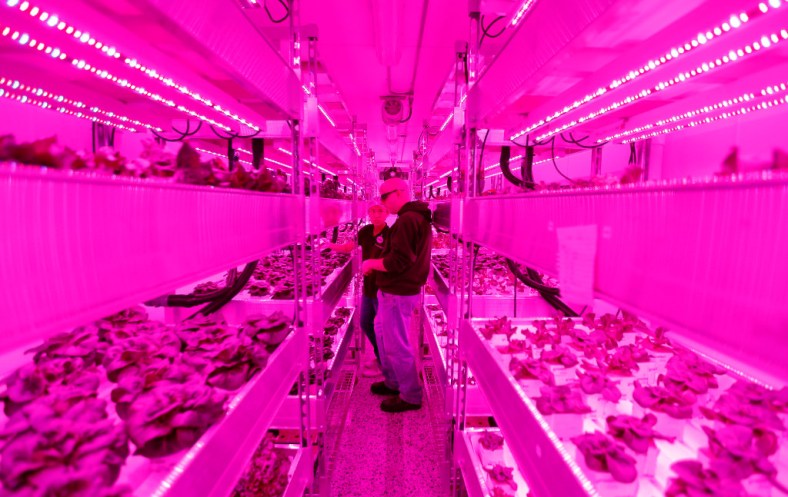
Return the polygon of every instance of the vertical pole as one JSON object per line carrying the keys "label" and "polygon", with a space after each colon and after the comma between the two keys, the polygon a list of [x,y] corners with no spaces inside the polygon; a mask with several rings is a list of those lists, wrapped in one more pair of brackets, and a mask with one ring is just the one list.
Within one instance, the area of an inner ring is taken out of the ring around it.
{"label": "vertical pole", "polygon": [[648,139],[641,143],[642,143],[641,153],[639,159],[642,164],[643,173],[641,178],[644,182],[650,179],[651,165],[651,153],[652,139]]}
{"label": "vertical pole", "polygon": [[[451,485],[451,495],[459,495],[461,487],[461,478],[454,454],[454,445],[462,435],[460,414],[464,402],[463,395],[463,372],[459,331],[465,311],[464,289],[467,281],[467,271],[464,263],[467,256],[467,246],[461,238],[462,226],[452,226],[453,236],[457,236],[451,272],[456,276],[453,296],[450,300],[450,316],[448,320],[452,335],[452,364],[450,381],[452,385],[453,401],[452,418],[452,429],[449,446],[451,463],[450,479]],[[465,150],[467,142],[467,130],[466,93],[469,81],[468,53],[470,48],[466,45],[463,51],[458,53],[455,82],[455,124],[462,123],[459,129],[455,129],[455,150],[456,192],[452,197],[452,209],[463,204],[462,199],[468,192],[468,171]]]}
{"label": "vertical pole", "polygon": [[[356,311],[353,327],[354,333],[354,352],[353,357],[355,361],[354,366],[356,376],[360,375],[361,367],[366,343],[362,336],[360,325],[360,311],[362,302],[363,278],[360,274],[361,251],[359,248],[353,257],[352,264],[354,288],[354,304]],[[352,234],[353,240],[358,240],[358,229],[359,225],[356,221],[364,215],[365,210],[361,209],[359,186],[363,184],[361,173],[364,158],[364,154],[357,154],[351,169],[352,183],[352,217],[353,223]],[[361,153],[358,143],[360,136],[359,131],[356,126],[356,118],[354,115],[351,120],[351,133]]]}
{"label": "vertical pole", "polygon": [[228,166],[228,170],[232,172],[235,160],[235,151],[233,147],[233,139],[229,138],[227,141],[227,150]]}
{"label": "vertical pole", "polygon": [[[252,152],[253,156],[252,165],[255,170],[259,170],[262,162],[264,158],[264,139],[260,138],[252,138],[251,142],[252,146]],[[265,169],[265,165],[263,165],[263,169]]]}
{"label": "vertical pole", "polygon": [[602,147],[597,147],[592,150],[592,172],[591,176],[594,177],[600,176],[602,172]]}

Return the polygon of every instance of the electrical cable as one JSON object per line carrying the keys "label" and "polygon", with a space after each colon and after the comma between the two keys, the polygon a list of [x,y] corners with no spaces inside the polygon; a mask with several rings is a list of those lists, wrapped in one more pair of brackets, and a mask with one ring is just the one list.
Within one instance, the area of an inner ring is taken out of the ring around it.
{"label": "electrical cable", "polygon": [[[409,121],[411,118],[413,114],[413,97],[409,95],[408,102],[409,106],[409,110],[408,115],[401,120],[400,119],[399,123],[403,124]],[[403,148],[403,154],[404,152],[404,146]]]}
{"label": "electrical cable", "polygon": [[551,146],[551,159],[555,169],[559,174],[571,183],[577,183],[573,179],[564,174],[558,167],[555,158],[555,137],[553,137],[551,141],[552,141]]}
{"label": "electrical cable", "polygon": [[500,37],[506,30],[506,26],[503,27],[498,33],[492,34],[489,32],[496,23],[502,20],[506,17],[502,15],[497,17],[492,21],[485,27],[484,22],[484,15],[481,15],[480,26],[482,31],[482,35],[479,42],[479,47],[480,49],[485,38],[489,38],[492,39]]}
{"label": "electrical cable", "polygon": [[280,5],[284,8],[286,12],[284,16],[280,19],[275,19],[272,14],[267,5],[267,0],[264,0],[263,5],[265,11],[272,23],[278,24],[283,22],[289,18],[290,14],[290,8],[284,0],[277,0]]}
{"label": "electrical cable", "polygon": [[[590,137],[590,134],[582,138],[578,139],[574,137],[572,132],[568,133],[570,138],[568,139],[560,132],[560,136],[564,141],[580,148],[587,149],[596,149],[603,146],[609,142],[608,140],[604,142],[596,145],[585,145],[581,143]],[[555,136],[552,138],[555,139]]]}

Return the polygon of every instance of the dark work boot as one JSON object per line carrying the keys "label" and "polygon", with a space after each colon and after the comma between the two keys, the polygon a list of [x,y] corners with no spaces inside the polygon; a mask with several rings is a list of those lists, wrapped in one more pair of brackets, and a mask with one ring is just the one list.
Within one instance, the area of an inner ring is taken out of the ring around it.
{"label": "dark work boot", "polygon": [[370,389],[373,394],[386,396],[391,395],[398,395],[400,391],[393,389],[386,386],[384,381],[373,382]]}

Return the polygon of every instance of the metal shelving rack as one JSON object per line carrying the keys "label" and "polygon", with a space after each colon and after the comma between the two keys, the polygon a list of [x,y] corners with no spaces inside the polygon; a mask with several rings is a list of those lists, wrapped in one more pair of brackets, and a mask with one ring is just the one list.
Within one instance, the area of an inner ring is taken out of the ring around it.
{"label": "metal shelving rack", "polygon": [[[258,123],[287,120],[292,126],[294,180],[292,196],[73,173],[0,163],[0,218],[5,230],[0,255],[5,274],[0,286],[0,351],[13,354],[40,340],[257,259],[283,247],[302,244],[343,222],[353,222],[362,215],[356,191],[352,202],[321,198],[301,191],[302,170],[315,164],[316,156],[304,153],[302,127],[305,112],[302,82],[288,62],[251,26],[237,2],[142,1],[129,8],[102,1],[78,0],[66,8],[57,1],[41,0],[35,8],[58,13],[103,41],[122,40],[127,44],[119,48],[174,77],[202,99],[194,108],[230,109]],[[322,330],[322,317],[332,312],[351,283],[356,269],[351,261],[324,291],[309,300],[303,293],[288,303],[297,319],[295,330],[271,357],[267,368],[232,398],[226,418],[208,431],[171,469],[162,465],[146,483],[154,496],[228,495],[265,432],[269,429],[294,382],[300,384],[296,427],[302,433],[285,496],[296,497],[321,491],[315,477],[315,467],[325,467],[325,455],[313,445],[321,436],[312,436],[305,381],[308,376],[308,345],[310,329]],[[155,101],[140,98],[125,106],[126,89],[109,85],[116,109],[133,108],[150,121],[178,114]],[[317,142],[358,173],[361,160],[327,124]],[[338,369],[352,347],[355,326],[352,322],[331,365]],[[138,21],[157,27],[157,40],[142,39],[138,33]],[[202,57],[212,62],[216,81],[194,71]],[[5,9],[0,15],[36,30],[35,22]],[[91,84],[74,91],[83,98],[105,84],[84,76]],[[296,267],[297,289],[305,288],[306,271]],[[76,47],[72,53],[93,57],[92,47]],[[168,53],[188,52],[193,58],[175,61]],[[237,128],[235,136],[255,135],[254,130]],[[337,375],[338,392],[347,385],[345,376]],[[118,75],[135,74],[132,68],[121,67]],[[244,309],[230,320],[237,321],[249,310]],[[158,44],[165,40],[172,45],[165,51]],[[309,155],[313,162],[305,165],[300,158]]]}
{"label": "metal shelving rack", "polygon": [[[593,296],[609,304],[635,313],[654,326],[668,326],[675,341],[768,385],[786,385],[788,366],[781,356],[788,313],[784,302],[788,289],[788,273],[780,259],[788,250],[785,214],[788,210],[788,176],[773,172],[591,188],[483,197],[472,180],[480,170],[478,131],[493,128],[504,131],[496,145],[522,146],[560,140],[562,131],[580,132],[593,145],[647,136],[641,129],[658,132],[678,122],[688,128],[731,117],[738,106],[751,105],[747,112],[783,105],[783,90],[761,93],[762,86],[784,83],[786,62],[773,46],[783,44],[787,15],[780,2],[766,4],[741,0],[682,2],[598,0],[534,2],[497,55],[487,56],[483,67],[478,57],[479,17],[471,17],[468,49],[464,58],[469,72],[458,79],[454,110],[463,114],[462,127],[446,130],[454,139],[451,177],[455,186],[451,201],[437,204],[435,223],[449,230],[466,255],[475,243],[553,277],[558,277],[558,230],[592,225],[597,233]],[[496,358],[499,354],[471,327],[477,310],[472,292],[472,258],[455,251],[458,266],[452,269],[452,281],[436,283],[436,296],[447,313],[450,338],[459,355],[447,358],[447,381],[458,383],[453,409],[454,495],[461,495],[462,479],[469,495],[485,495],[467,445],[467,370],[472,368],[520,468],[535,495],[584,497],[599,495],[572,456],[560,450],[560,442],[523,390]],[[740,75],[731,70],[742,53],[752,61],[758,53],[774,64]],[[689,125],[683,113],[698,108],[711,119]],[[732,100],[748,91],[748,105]]]}

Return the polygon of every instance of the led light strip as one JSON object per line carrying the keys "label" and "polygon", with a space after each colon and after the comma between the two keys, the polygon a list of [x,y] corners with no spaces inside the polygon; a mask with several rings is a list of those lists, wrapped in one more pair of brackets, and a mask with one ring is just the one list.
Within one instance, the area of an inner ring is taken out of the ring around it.
{"label": "led light strip", "polygon": [[[704,44],[716,37],[720,37],[734,29],[738,28],[750,20],[760,17],[769,12],[769,5],[774,10],[780,7],[781,0],[769,0],[768,4],[762,2],[756,7],[752,8],[746,12],[731,15],[728,20],[673,48],[660,57],[644,63],[641,67],[631,70],[624,76],[614,79],[605,87],[598,88],[594,93],[588,94],[582,99],[576,101],[551,115],[544,118],[513,135],[510,139],[514,140],[588,103],[604,94],[608,91],[616,89],[634,80],[640,76],[657,68]],[[788,0],[782,0],[785,4]]]}
{"label": "led light strip", "polygon": [[[332,118],[328,115],[327,111],[323,108],[321,104],[318,104],[317,107],[320,112],[321,112],[331,125],[332,127],[336,127],[336,125]],[[312,93],[309,88],[308,88],[304,85],[302,85],[302,89],[306,95],[310,96],[313,94]]]}
{"label": "led light strip", "polygon": [[[614,135],[610,138],[615,139],[641,133],[644,131],[668,124],[670,124],[702,114],[706,114],[717,110],[721,110],[739,104],[748,102],[755,99],[754,93],[745,93],[735,98],[721,101],[715,104],[677,115],[625,132]],[[788,89],[786,82],[768,86],[760,90],[760,96],[767,97],[784,92]],[[657,136],[661,132],[643,134],[648,137]],[[673,131],[677,131],[683,128],[677,126],[673,128]],[[628,140],[621,143],[629,143],[636,140]],[[698,121],[698,123],[705,123],[705,121]]]}
{"label": "led light strip", "polygon": [[318,104],[317,107],[318,109],[328,121],[331,125],[332,127],[336,127],[335,123],[328,114],[322,106],[323,105]]}
{"label": "led light strip", "polygon": [[622,141],[625,144],[632,143],[643,139],[652,138],[661,135],[669,134],[690,127],[694,127],[740,116],[751,112],[755,112],[768,109],[788,103],[788,96],[778,99],[774,99],[767,102],[762,102],[756,105],[740,108],[732,112],[726,112],[714,117],[707,117],[701,120],[690,121],[689,123],[681,124],[671,128],[667,128]]}
{"label": "led light strip", "polygon": [[511,20],[511,25],[515,26],[523,19],[525,15],[531,8],[535,4],[536,0],[525,0]]}
{"label": "led light strip", "polygon": [[454,116],[454,112],[451,112],[447,117],[443,124],[441,125],[440,130],[442,133],[448,125],[450,123]]}
{"label": "led light strip", "polygon": [[165,98],[158,94],[153,93],[141,86],[135,85],[126,79],[118,78],[105,70],[101,70],[96,67],[91,65],[83,60],[73,59],[71,64],[76,68],[95,74],[98,78],[109,80],[123,88],[127,88],[154,101],[176,109],[181,112],[229,132],[232,131],[230,127],[186,107],[182,105],[177,105],[173,100]]}
{"label": "led light strip", "polygon": [[[195,150],[222,158],[226,160],[228,159],[227,155],[216,152],[209,150],[203,148],[195,147]],[[250,161],[240,160],[237,161],[245,164],[252,165]]]}
{"label": "led light strip", "polygon": [[131,132],[138,132],[135,128],[130,127],[123,124],[110,121],[94,116],[87,115],[81,111],[74,111],[63,106],[55,107],[50,103],[45,101],[29,97],[26,95],[20,95],[8,90],[0,88],[0,98],[5,98],[17,101],[21,103],[32,105],[49,110],[55,110],[61,113],[73,116],[79,118],[96,122]]}
{"label": "led light strip", "polygon": [[598,139],[597,143],[605,142],[622,138],[641,133],[644,131],[694,117],[700,114],[706,114],[742,103],[748,102],[756,97],[753,93],[747,93],[738,97],[720,102],[710,106],[706,106],[661,120],[630,130],[612,135],[602,139]]}
{"label": "led light strip", "polygon": [[[42,97],[53,101],[58,104],[65,104],[70,105],[79,109],[86,109],[95,114],[100,114],[112,119],[116,119],[125,124],[131,123],[137,126],[161,132],[162,129],[129,117],[111,111],[107,111],[97,106],[93,106],[89,107],[82,102],[70,99],[62,95],[52,93],[47,91],[42,88],[33,87],[23,84],[19,81],[4,77],[0,77],[0,85],[4,85],[12,90],[18,90],[32,95],[38,97]],[[133,128],[126,128],[131,130]]]}
{"label": "led light strip", "polygon": [[265,157],[264,160],[278,165],[285,168],[293,170],[291,166],[271,158]]}
{"label": "led light strip", "polygon": [[[227,159],[226,155],[209,150],[201,148],[195,148],[197,151],[217,156],[222,158]],[[268,162],[276,164],[280,166],[288,169],[292,169],[292,167],[279,161],[266,157],[262,158]],[[252,166],[252,163],[248,161],[239,159],[238,163],[239,162]],[[235,149],[240,150],[242,149]],[[242,151],[247,152],[243,150]]]}
{"label": "led light strip", "polygon": [[628,96],[610,105],[564,125],[538,136],[535,140],[542,141],[577,125],[596,118],[608,112],[621,108],[650,95],[667,89],[675,85],[685,82],[719,67],[732,63],[756,52],[762,48],[766,49],[788,39],[788,30],[782,29],[779,34],[763,35],[760,39],[737,50],[732,50],[721,58],[704,62],[695,69],[680,73],[670,80],[661,82],[651,89],[646,89],[635,95]]}
{"label": "led light strip", "polygon": [[[170,107],[176,108],[180,111],[198,119],[208,122],[226,131],[232,131],[229,127],[196,112],[181,105],[176,105],[174,101],[166,99],[157,94],[152,93],[142,87],[130,83],[124,79],[118,78],[107,71],[98,68],[87,63],[83,60],[77,59],[72,59],[71,64],[73,67],[90,72],[102,79],[108,80],[124,88],[128,88],[139,94],[147,97],[154,101],[163,103]],[[37,41],[25,33],[13,30],[6,25],[0,32],[4,37],[9,37],[13,40],[18,41],[21,45],[36,49],[50,55],[54,58],[65,61],[67,57],[65,53],[56,48]]]}
{"label": "led light strip", "polygon": [[352,143],[354,150],[358,157],[361,157],[361,153],[354,136],[352,132],[351,134],[350,132],[349,137]]}
{"label": "led light strip", "polygon": [[66,53],[62,51],[58,48],[47,45],[32,38],[26,33],[21,33],[18,31],[14,30],[9,26],[5,26],[0,33],[3,37],[10,37],[13,41],[17,41],[21,45],[26,45],[39,51],[43,51],[54,59],[65,60],[67,57]]}
{"label": "led light strip", "polygon": [[[329,174],[338,176],[338,174],[339,173],[333,172],[317,164],[306,159],[302,159],[304,163],[309,164],[326,173]],[[288,150],[281,147],[277,148],[281,152],[291,156],[293,155],[292,152]]]}
{"label": "led light strip", "polygon": [[439,178],[424,186],[431,186],[438,183],[440,180],[452,174],[453,170],[454,169],[450,169],[450,170],[440,175]]}
{"label": "led light strip", "polygon": [[[10,7],[17,7],[22,12],[26,12],[48,26],[57,29],[87,45],[91,46],[110,58],[119,59],[123,56],[115,47],[101,42],[92,37],[88,32],[82,31],[62,20],[56,14],[51,14],[31,5],[28,1],[12,0],[6,0],[6,5]],[[134,58],[124,57],[124,62],[127,66],[136,69],[150,77],[157,80],[166,86],[171,87],[233,120],[259,132],[259,127],[237,115],[193,91],[184,85],[175,82],[172,78],[161,75],[154,69],[142,65]]]}
{"label": "led light strip", "polygon": [[[263,157],[263,160],[273,163],[286,168],[288,169],[292,169],[292,167],[279,161],[272,159],[268,157]],[[250,155],[254,155],[253,154],[252,152],[247,150],[240,147],[236,148],[234,149],[236,150]]]}

